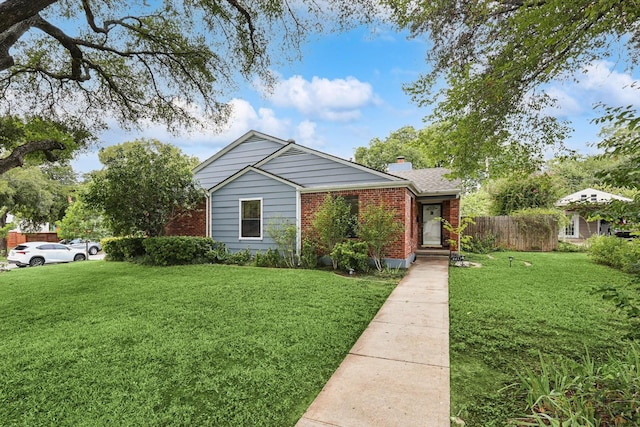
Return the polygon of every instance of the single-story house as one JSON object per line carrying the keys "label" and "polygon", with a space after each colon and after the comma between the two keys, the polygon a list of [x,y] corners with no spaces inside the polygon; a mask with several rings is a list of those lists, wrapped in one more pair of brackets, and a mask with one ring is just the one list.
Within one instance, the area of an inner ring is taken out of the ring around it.
{"label": "single-story house", "polygon": [[580,204],[603,204],[615,200],[631,202],[632,200],[622,196],[591,188],[587,188],[564,197],[557,202],[556,206],[565,209],[565,213],[570,221],[566,227],[560,229],[559,234],[559,238],[564,240],[585,239],[595,235],[611,235],[614,231],[612,224],[604,220],[599,220],[589,221],[584,217],[575,209],[575,205]]}
{"label": "single-story house", "polygon": [[381,172],[329,154],[255,131],[250,131],[203,162],[194,169],[194,177],[207,192],[206,200],[195,212],[168,225],[167,232],[173,235],[199,235],[211,237],[223,243],[232,252],[248,249],[254,252],[276,247],[275,242],[266,234],[266,227],[270,220],[285,220],[297,226],[297,247],[300,252],[302,240],[309,234],[315,213],[328,194],[344,197],[355,211],[370,203],[384,204],[396,212],[396,218],[404,224],[404,233],[395,241],[389,243],[386,264],[393,267],[406,267],[416,258],[416,252],[423,248],[449,248],[449,234],[442,226],[439,217],[446,218],[455,228],[459,223],[459,182],[445,179],[448,170],[441,168],[413,170],[411,164],[400,159],[398,165],[392,165],[388,172]]}

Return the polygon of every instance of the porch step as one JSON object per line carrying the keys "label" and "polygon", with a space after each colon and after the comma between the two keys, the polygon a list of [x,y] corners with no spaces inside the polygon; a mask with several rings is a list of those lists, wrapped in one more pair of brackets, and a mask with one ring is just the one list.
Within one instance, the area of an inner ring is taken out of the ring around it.
{"label": "porch step", "polygon": [[420,258],[431,257],[450,257],[450,250],[446,249],[430,248],[424,248],[422,249],[416,249],[416,257]]}

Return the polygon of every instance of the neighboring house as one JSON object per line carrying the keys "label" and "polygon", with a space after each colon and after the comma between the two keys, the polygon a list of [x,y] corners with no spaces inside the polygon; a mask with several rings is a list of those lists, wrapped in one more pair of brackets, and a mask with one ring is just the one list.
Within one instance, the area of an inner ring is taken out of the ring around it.
{"label": "neighboring house", "polygon": [[265,231],[270,221],[284,220],[298,227],[297,246],[299,252],[302,240],[310,233],[312,219],[328,193],[343,197],[357,211],[370,203],[384,204],[396,212],[396,218],[404,224],[404,233],[395,242],[389,242],[387,265],[406,267],[415,259],[417,249],[424,248],[448,248],[449,235],[437,217],[446,218],[455,228],[459,223],[459,183],[443,179],[448,170],[440,168],[417,170],[411,170],[410,163],[404,163],[397,172],[393,165],[388,173],[380,172],[350,161],[255,131],[250,131],[202,163],[194,169],[194,177],[207,192],[206,202],[190,215],[168,225],[168,234],[207,235],[223,243],[233,252],[249,248],[253,252],[277,246]]}
{"label": "neighboring house", "polygon": [[583,203],[596,204],[608,203],[612,200],[618,200],[631,202],[632,200],[628,198],[591,188],[585,189],[571,194],[563,198],[556,203],[557,207],[565,208],[565,212],[570,222],[565,228],[560,230],[559,235],[560,239],[585,239],[595,235],[608,235],[614,232],[614,225],[604,220],[588,221],[575,210],[570,208],[572,204],[579,204]]}

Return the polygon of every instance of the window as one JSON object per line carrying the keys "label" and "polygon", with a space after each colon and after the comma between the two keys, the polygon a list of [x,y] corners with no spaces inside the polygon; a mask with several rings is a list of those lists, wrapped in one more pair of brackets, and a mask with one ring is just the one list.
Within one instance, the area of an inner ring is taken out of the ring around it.
{"label": "window", "polygon": [[592,202],[597,202],[597,194],[592,194],[590,200]]}
{"label": "window", "polygon": [[262,239],[262,199],[250,199],[244,200],[240,199],[240,238],[245,239]]}
{"label": "window", "polygon": [[359,199],[357,195],[353,196],[345,196],[344,199],[345,203],[350,207],[350,219],[346,237],[353,238],[357,237],[357,230],[359,210]]}

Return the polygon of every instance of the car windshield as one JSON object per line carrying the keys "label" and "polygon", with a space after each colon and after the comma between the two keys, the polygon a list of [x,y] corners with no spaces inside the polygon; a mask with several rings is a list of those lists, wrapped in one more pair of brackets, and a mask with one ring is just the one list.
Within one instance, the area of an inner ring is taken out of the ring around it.
{"label": "car windshield", "polygon": [[28,248],[28,246],[24,245],[19,245],[15,247],[14,250],[23,250]]}

